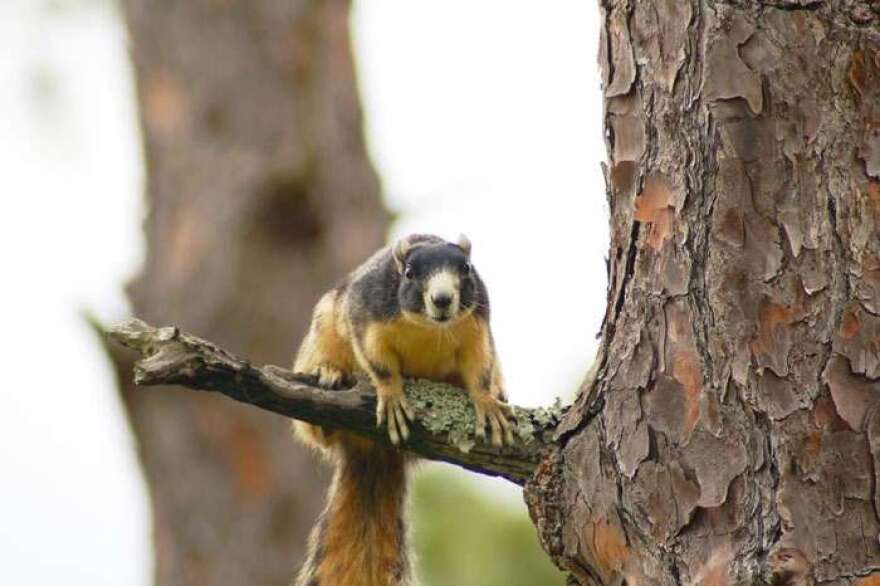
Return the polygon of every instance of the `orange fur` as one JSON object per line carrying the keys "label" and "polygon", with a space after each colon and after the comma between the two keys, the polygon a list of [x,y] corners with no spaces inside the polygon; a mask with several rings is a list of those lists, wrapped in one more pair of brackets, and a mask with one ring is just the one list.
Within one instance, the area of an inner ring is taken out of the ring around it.
{"label": "orange fur", "polygon": [[368,326],[365,338],[365,349],[369,357],[371,353],[381,354],[376,358],[385,359],[390,352],[400,366],[400,374],[407,377],[422,378],[441,381],[460,380],[461,355],[477,344],[484,329],[483,322],[470,314],[446,328],[424,325],[406,317],[400,317],[388,322],[373,323]]}
{"label": "orange fur", "polygon": [[329,364],[346,373],[352,373],[355,368],[355,362],[344,319],[340,312],[339,293],[334,290],[324,295],[316,306],[314,311],[310,329],[303,342],[294,364],[294,370],[298,372],[312,372],[323,364]]}

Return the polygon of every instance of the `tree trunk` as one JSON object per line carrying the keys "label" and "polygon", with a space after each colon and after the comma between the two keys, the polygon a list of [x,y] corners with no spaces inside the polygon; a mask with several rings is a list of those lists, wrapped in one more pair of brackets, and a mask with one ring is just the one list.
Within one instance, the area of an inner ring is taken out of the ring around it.
{"label": "tree trunk", "polygon": [[[149,206],[146,265],[129,290],[135,314],[158,322],[178,324],[261,363],[290,364],[318,296],[383,242],[389,219],[380,201],[378,180],[366,157],[348,35],[348,3],[341,0],[251,0],[245,3],[210,0],[125,0],[144,136]],[[137,440],[153,505],[157,585],[273,585],[288,583],[305,551],[307,533],[320,507],[327,477],[290,438],[289,420],[201,394],[168,394],[135,390],[129,382],[130,364],[120,363],[123,396]]]}
{"label": "tree trunk", "polygon": [[596,378],[589,380],[558,432],[560,448],[543,462],[526,495],[546,549],[581,584],[812,584],[878,584],[880,563],[880,48],[880,6],[877,2],[814,0],[738,1],[604,0],[600,62],[604,77],[606,137],[610,163],[606,173],[612,232],[608,302]]}

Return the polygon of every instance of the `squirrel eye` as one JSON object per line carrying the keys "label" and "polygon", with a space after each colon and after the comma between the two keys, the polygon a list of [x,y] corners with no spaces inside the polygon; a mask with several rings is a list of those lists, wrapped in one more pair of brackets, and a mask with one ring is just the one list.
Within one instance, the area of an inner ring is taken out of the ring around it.
{"label": "squirrel eye", "polygon": [[412,279],[414,275],[413,269],[410,265],[406,265],[404,272],[404,276],[408,279]]}
{"label": "squirrel eye", "polygon": [[465,263],[461,265],[461,272],[464,274],[469,274],[471,271],[471,264],[469,263]]}

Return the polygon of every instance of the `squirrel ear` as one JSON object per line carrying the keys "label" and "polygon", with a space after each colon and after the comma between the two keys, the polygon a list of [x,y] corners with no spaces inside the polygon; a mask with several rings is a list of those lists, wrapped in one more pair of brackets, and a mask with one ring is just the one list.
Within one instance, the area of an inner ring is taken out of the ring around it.
{"label": "squirrel ear", "polygon": [[408,253],[412,245],[407,236],[398,240],[392,248],[392,254],[396,265],[399,272],[403,272],[407,253]]}
{"label": "squirrel ear", "polygon": [[460,234],[460,235],[456,243],[463,251],[469,258],[471,251],[471,243],[469,239],[464,234]]}

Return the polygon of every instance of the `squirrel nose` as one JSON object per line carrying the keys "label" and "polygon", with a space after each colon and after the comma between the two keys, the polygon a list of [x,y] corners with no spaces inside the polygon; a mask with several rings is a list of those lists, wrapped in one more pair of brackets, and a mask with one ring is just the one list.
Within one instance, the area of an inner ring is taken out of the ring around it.
{"label": "squirrel nose", "polygon": [[431,301],[436,308],[442,310],[448,309],[452,302],[452,298],[450,295],[443,293],[431,296]]}

